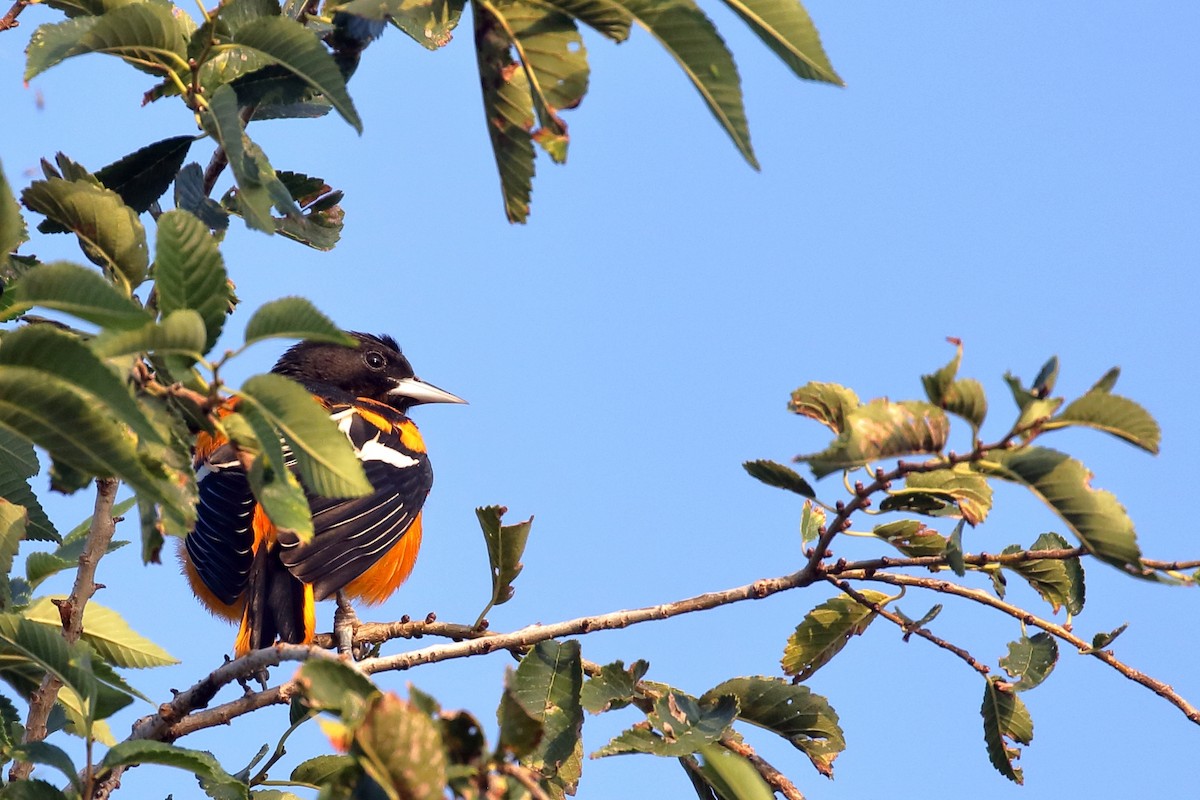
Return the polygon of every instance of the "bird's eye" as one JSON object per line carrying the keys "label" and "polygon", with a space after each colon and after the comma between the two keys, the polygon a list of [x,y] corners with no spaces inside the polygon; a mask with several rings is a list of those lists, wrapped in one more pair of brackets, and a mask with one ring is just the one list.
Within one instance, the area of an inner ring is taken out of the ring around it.
{"label": "bird's eye", "polygon": [[384,368],[387,362],[385,357],[377,351],[368,351],[363,357],[365,363],[371,370],[380,370]]}

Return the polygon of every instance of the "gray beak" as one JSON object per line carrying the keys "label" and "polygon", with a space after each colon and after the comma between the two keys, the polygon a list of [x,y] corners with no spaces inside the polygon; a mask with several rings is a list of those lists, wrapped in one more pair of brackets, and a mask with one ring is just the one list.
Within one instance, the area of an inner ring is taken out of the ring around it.
{"label": "gray beak", "polygon": [[395,386],[388,391],[388,395],[409,398],[414,404],[433,403],[446,403],[464,404],[468,401],[414,377],[395,381]]}

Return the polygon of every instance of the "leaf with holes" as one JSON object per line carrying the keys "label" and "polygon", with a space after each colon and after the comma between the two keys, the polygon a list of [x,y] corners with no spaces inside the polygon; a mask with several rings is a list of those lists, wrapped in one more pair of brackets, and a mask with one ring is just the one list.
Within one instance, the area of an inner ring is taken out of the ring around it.
{"label": "leaf with holes", "polygon": [[[808,613],[789,638],[781,662],[784,672],[800,681],[805,680],[842,650],[853,636],[863,633],[877,615],[873,610],[860,604],[847,594],[841,594],[817,606]],[[881,592],[866,590],[859,593],[867,602],[883,605],[889,601],[889,597]]]}
{"label": "leaf with holes", "polygon": [[883,539],[909,557],[941,556],[946,550],[947,538],[931,528],[916,520],[898,520],[873,527],[873,534]]}
{"label": "leaf with holes", "polygon": [[1023,784],[1023,771],[1013,763],[1022,755],[1018,745],[1029,745],[1033,736],[1033,723],[1024,703],[1013,691],[1000,688],[1000,678],[992,677],[987,680],[981,712],[983,720],[985,742],[989,758],[992,764],[1001,775],[1018,784]]}
{"label": "leaf with holes", "polygon": [[492,607],[507,602],[514,594],[513,583],[523,568],[521,559],[531,528],[533,518],[511,525],[501,525],[501,517],[508,510],[500,505],[476,508],[476,514],[485,537],[489,558],[492,587],[492,597],[475,624],[480,623]]}
{"label": "leaf with holes", "polygon": [[839,470],[863,466],[879,459],[915,453],[938,453],[945,447],[949,429],[948,419],[941,410],[927,403],[914,401],[894,402],[881,398],[859,407],[847,414],[844,420],[845,428],[828,448],[818,453],[797,457],[798,461],[807,462],[818,478]]}
{"label": "leaf with holes", "polygon": [[1023,636],[1020,640],[1008,643],[1009,654],[1000,660],[999,664],[1011,678],[1020,678],[1012,687],[1013,691],[1019,692],[1034,688],[1043,682],[1053,670],[1058,658],[1058,648],[1055,639],[1047,632],[1039,632],[1030,637]]}
{"label": "leaf with holes", "polygon": [[839,434],[845,430],[847,417],[862,405],[854,391],[836,384],[811,382],[792,392],[788,407],[789,411],[815,420]]}

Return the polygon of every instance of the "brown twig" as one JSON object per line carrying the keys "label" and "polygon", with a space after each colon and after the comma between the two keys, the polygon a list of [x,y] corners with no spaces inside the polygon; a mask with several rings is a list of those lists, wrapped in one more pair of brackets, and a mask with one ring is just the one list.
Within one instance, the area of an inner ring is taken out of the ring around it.
{"label": "brown twig", "polygon": [[882,572],[860,573],[842,572],[841,578],[882,582],[897,586],[910,586],[969,599],[1007,614],[1024,623],[1041,629],[1077,648],[1082,653],[1094,656],[1114,669],[1123,676],[1149,689],[1175,706],[1193,723],[1200,724],[1200,711],[1165,683],[1149,676],[1127,665],[1118,659],[1108,650],[1098,650],[1063,626],[1038,617],[1023,609],[1000,600],[983,591],[967,588],[950,581]]}
{"label": "brown twig", "polygon": [[499,764],[499,771],[516,779],[529,793],[536,800],[551,800],[550,796],[544,790],[534,776],[533,770],[520,765],[507,762]]}
{"label": "brown twig", "polygon": [[0,21],[0,32],[18,27],[20,23],[17,18],[27,6],[31,4],[31,0],[16,0],[13,5]]}
{"label": "brown twig", "polygon": [[959,657],[969,666],[986,677],[990,672],[990,668],[973,657],[968,651],[941,638],[924,628],[914,626],[911,622],[907,622],[897,614],[870,600],[850,586],[848,582],[827,576],[828,581],[852,598],[856,602],[895,624],[905,632],[906,636],[915,634]]}
{"label": "brown twig", "polygon": [[[69,644],[78,641],[83,630],[83,615],[87,603],[99,587],[94,580],[98,562],[106,552],[115,530],[116,523],[112,511],[119,482],[116,478],[96,479],[96,496],[91,524],[83,551],[79,557],[78,568],[72,590],[67,599],[57,603],[62,621],[62,635]],[[62,682],[48,673],[30,698],[24,742],[42,741],[47,736],[47,720],[62,688]],[[10,781],[28,778],[33,768],[33,763],[17,761],[10,771]]]}
{"label": "brown twig", "polygon": [[758,772],[775,793],[781,794],[787,800],[805,800],[804,796],[794,784],[776,768],[760,756],[746,743],[726,734],[719,741],[721,746],[745,758]]}

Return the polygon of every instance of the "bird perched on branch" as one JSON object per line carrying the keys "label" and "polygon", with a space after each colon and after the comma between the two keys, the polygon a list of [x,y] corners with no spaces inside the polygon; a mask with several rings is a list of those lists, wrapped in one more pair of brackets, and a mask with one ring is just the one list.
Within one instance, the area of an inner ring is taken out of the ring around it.
{"label": "bird perched on branch", "polygon": [[421,403],[464,403],[462,399],[417,378],[392,337],[352,333],[356,347],[309,341],[298,343],[282,356],[272,371],[298,381],[325,407],[354,448],[374,491],[363,497],[336,499],[307,494],[315,532],[310,542],[302,543],[294,532],[277,530],[255,499],[237,450],[226,440],[200,433],[193,456],[198,473],[197,523],[179,552],[194,593],[213,613],[240,624],[234,651],[238,656],[281,640],[290,643],[311,643],[315,629],[315,602],[338,594],[339,600],[358,599],[371,605],[383,602],[407,579],[415,561],[422,537],[421,510],[432,483],[432,470],[422,437],[406,412]]}

